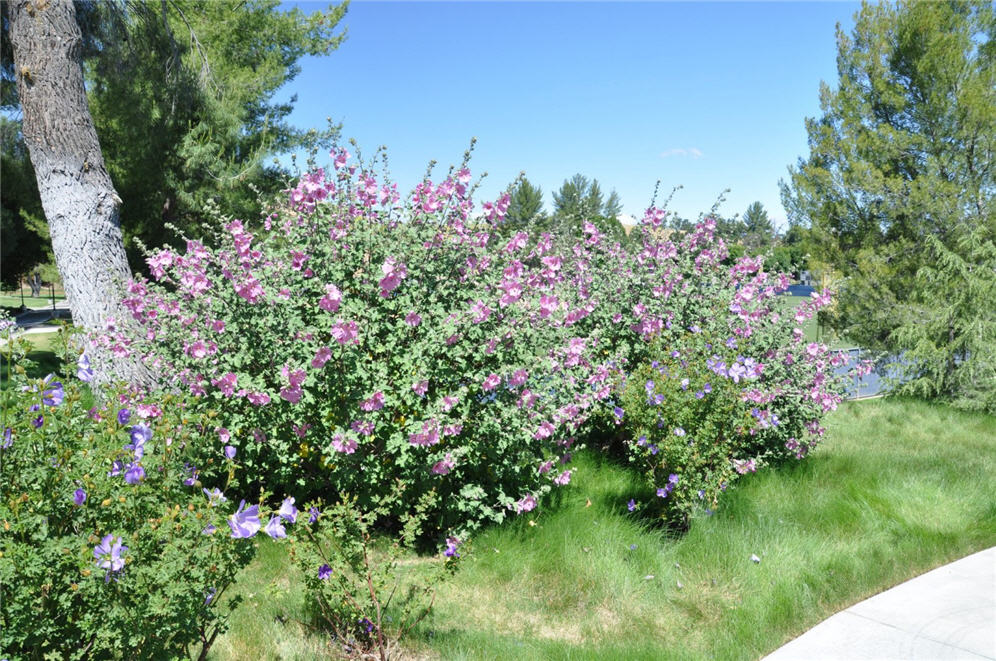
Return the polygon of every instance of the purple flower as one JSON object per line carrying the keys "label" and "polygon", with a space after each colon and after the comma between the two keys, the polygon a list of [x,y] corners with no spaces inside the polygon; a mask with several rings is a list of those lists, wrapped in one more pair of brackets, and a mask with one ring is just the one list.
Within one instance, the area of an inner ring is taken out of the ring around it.
{"label": "purple flower", "polygon": [[39,415],[31,421],[31,424],[37,429],[43,426],[44,422],[44,418],[43,415]]}
{"label": "purple flower", "polygon": [[679,481],[679,476],[676,474],[670,474],[668,480],[668,484],[673,485],[677,485]]}
{"label": "purple flower", "polygon": [[86,493],[83,489],[79,488],[74,491],[73,503],[77,506],[82,506],[88,497]]}
{"label": "purple flower", "polygon": [[703,392],[707,394],[712,392],[712,388],[710,383],[706,383],[703,387]]}
{"label": "purple flower", "polygon": [[695,397],[700,400],[704,398],[705,396],[705,392],[700,390],[695,393]]}
{"label": "purple flower", "polygon": [[57,407],[63,402],[65,393],[61,382],[54,382],[50,388],[43,391],[43,403],[49,406]]}
{"label": "purple flower", "polygon": [[295,506],[295,498],[291,497],[287,497],[283,502],[278,512],[279,517],[292,523],[295,523],[298,514],[298,510]]}
{"label": "purple flower", "polygon": [[117,414],[117,420],[120,425],[124,426],[129,422],[131,415],[129,409],[125,408],[119,410]]}
{"label": "purple flower", "polygon": [[78,359],[78,365],[77,378],[81,381],[89,383],[91,382],[94,376],[94,372],[91,368],[89,357],[83,352]]}
{"label": "purple flower", "polygon": [[635,544],[631,544],[628,548],[632,551],[637,549],[639,547]]}
{"label": "purple flower", "polygon": [[259,531],[261,524],[259,517],[259,508],[257,504],[247,508],[243,499],[235,514],[227,520],[232,532],[232,538],[248,538],[252,537]]}
{"label": "purple flower", "polygon": [[227,501],[227,499],[221,491],[216,487],[211,490],[204,488],[201,490],[207,495],[209,502],[209,506],[214,506]]}
{"label": "purple flower", "polygon": [[123,468],[123,462],[120,460],[113,460],[112,463],[112,469],[108,472],[108,476],[111,477],[116,476],[120,474]]}
{"label": "purple flower", "polygon": [[209,605],[212,601],[216,593],[216,588],[212,587],[207,591],[205,599],[204,605]]}
{"label": "purple flower", "polygon": [[457,551],[458,547],[463,543],[458,538],[454,537],[448,537],[446,540],[446,548],[444,551],[444,556],[449,557],[460,557],[460,555]]}
{"label": "purple flower", "polygon": [[185,464],[185,469],[189,474],[188,478],[184,479],[183,484],[187,486],[193,486],[197,481],[199,474],[199,472],[196,467],[188,463]]}
{"label": "purple flower", "polygon": [[324,564],[319,567],[317,575],[320,580],[326,580],[331,577],[332,573],[332,569],[328,564]]}
{"label": "purple flower", "polygon": [[202,534],[205,535],[212,535],[218,529],[213,524],[209,524],[202,530]]}
{"label": "purple flower", "polygon": [[133,446],[137,447],[143,445],[152,438],[153,433],[150,427],[144,423],[138,423],[137,425],[133,426],[129,429],[130,437]]}
{"label": "purple flower", "polygon": [[286,531],[279,516],[271,518],[265,527],[265,531],[271,538],[275,539],[286,538]]}
{"label": "purple flower", "polygon": [[236,448],[227,444],[224,448],[224,455],[230,460],[234,460],[236,453]]}
{"label": "purple flower", "polygon": [[624,415],[624,410],[620,407],[614,407],[613,411],[615,416],[618,420],[622,420]]}
{"label": "purple flower", "polygon": [[315,523],[320,516],[320,512],[317,507],[312,506],[309,510],[309,523]]}
{"label": "purple flower", "polygon": [[658,488],[656,491],[656,495],[661,498],[666,498],[668,494],[668,490],[665,488]]}
{"label": "purple flower", "polygon": [[138,484],[145,478],[146,474],[143,467],[137,462],[133,462],[125,468],[125,482],[133,485]]}
{"label": "purple flower", "polygon": [[0,442],[0,449],[5,449],[11,447],[13,443],[12,430],[10,427],[5,427],[3,434],[3,438]]}
{"label": "purple flower", "polygon": [[110,574],[120,571],[125,566],[125,561],[121,556],[122,552],[128,550],[128,547],[122,546],[122,538],[107,534],[94,549],[93,554],[99,568],[107,569],[107,581],[110,577]]}
{"label": "purple flower", "polygon": [[633,512],[636,508],[636,504],[634,499],[630,499],[628,503],[627,504],[627,508],[629,512]]}
{"label": "purple flower", "polygon": [[681,427],[676,427],[674,430],[674,434],[677,436],[681,437],[686,435],[686,434],[685,430]]}

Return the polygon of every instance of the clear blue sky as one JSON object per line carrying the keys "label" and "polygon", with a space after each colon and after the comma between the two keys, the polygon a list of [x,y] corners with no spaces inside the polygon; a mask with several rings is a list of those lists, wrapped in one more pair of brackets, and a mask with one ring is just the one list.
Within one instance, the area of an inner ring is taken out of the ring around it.
{"label": "clear blue sky", "polygon": [[[606,193],[613,188],[621,195],[625,213],[640,217],[659,178],[664,192],[682,184],[669,208],[690,219],[709,209],[724,188],[732,189],[720,212],[730,216],[759,199],[779,225],[785,218],[777,185],[789,166],[808,152],[803,118],[819,114],[818,92],[821,79],[836,85],[835,24],[850,32],[857,3],[687,3],[367,2],[354,0],[344,20],[349,37],[329,58],[304,58],[300,75],[281,90],[280,96],[298,95],[292,123],[303,128],[324,126],[326,116],[343,123],[343,136],[355,138],[368,155],[380,144],[388,146],[392,176],[406,192],[419,181],[430,158],[444,166],[459,161],[472,136],[479,138],[471,169],[490,173],[481,191],[486,198],[496,196],[521,171],[543,190],[547,207],[563,180],[578,172],[598,179]],[[304,10],[316,10],[328,4],[296,2]]]}

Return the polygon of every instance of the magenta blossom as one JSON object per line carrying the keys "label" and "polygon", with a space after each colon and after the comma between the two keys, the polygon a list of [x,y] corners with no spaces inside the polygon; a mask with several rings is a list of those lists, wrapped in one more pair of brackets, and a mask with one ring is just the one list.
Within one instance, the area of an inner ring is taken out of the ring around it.
{"label": "magenta blossom", "polygon": [[431,472],[437,475],[446,475],[455,467],[455,463],[450,453],[446,453],[444,459],[438,462],[432,467]]}
{"label": "magenta blossom", "polygon": [[498,386],[501,382],[500,377],[496,374],[492,373],[484,379],[482,384],[483,390],[488,391],[492,390]]}

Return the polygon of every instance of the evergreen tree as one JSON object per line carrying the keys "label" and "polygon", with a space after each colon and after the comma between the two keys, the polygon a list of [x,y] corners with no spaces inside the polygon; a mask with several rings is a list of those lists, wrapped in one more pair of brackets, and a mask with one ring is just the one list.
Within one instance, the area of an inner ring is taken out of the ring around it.
{"label": "evergreen tree", "polygon": [[[985,245],[996,231],[996,44],[993,40],[996,21],[992,4],[976,0],[969,2],[915,2],[864,4],[857,14],[853,32],[849,35],[838,29],[838,88],[823,85],[820,94],[822,117],[806,120],[811,154],[790,171],[789,183],[782,183],[782,196],[791,221],[813,230],[812,255],[836,271],[843,283],[833,324],[853,341],[869,347],[898,351],[909,334],[897,333],[898,309],[908,309],[932,294],[924,289],[929,279],[917,273],[944,255],[970,263],[976,252],[965,252],[971,244]],[[975,227],[973,243],[962,240]],[[950,268],[942,271],[954,279],[958,270]],[[977,310],[987,306],[978,300]]]}
{"label": "evergreen tree", "polygon": [[773,245],[775,234],[774,226],[768,216],[767,212],[758,200],[749,205],[742,218],[743,228],[743,239],[747,248],[753,252],[762,252]]}
{"label": "evergreen tree", "polygon": [[546,217],[542,209],[543,203],[543,194],[541,188],[537,186],[533,186],[529,180],[523,177],[514,188],[511,193],[509,206],[506,212],[505,221],[502,226],[503,233],[523,230],[534,231],[544,228]]}

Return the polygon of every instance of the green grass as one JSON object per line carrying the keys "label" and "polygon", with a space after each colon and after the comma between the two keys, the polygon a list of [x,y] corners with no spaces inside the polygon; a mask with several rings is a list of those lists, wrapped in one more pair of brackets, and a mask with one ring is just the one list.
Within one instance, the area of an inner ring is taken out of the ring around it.
{"label": "green grass", "polygon": [[[913,401],[880,399],[846,404],[828,419],[828,438],[808,461],[751,476],[736,485],[715,515],[697,517],[685,535],[669,534],[624,507],[627,500],[651,497],[637,475],[592,453],[578,454],[576,477],[557,502],[532,518],[524,517],[478,535],[459,575],[440,587],[435,612],[406,644],[412,656],[447,659],[757,659],[848,605],[938,566],[996,543],[996,418]],[[292,620],[303,619],[303,596],[280,546],[262,541],[260,559],[244,573],[238,589],[268,596],[237,612],[231,630],[217,645],[212,658],[320,658],[320,639]]]}
{"label": "green grass", "polygon": [[[24,305],[29,308],[51,307],[52,303],[51,298],[47,296],[41,297],[35,297],[25,296],[23,299]],[[20,295],[0,295],[0,307],[16,308],[19,309],[22,304],[22,300]],[[56,294],[55,298],[57,302],[66,299],[65,295],[60,295]]]}
{"label": "green grass", "polygon": [[[22,336],[33,346],[26,357],[36,364],[27,369],[27,377],[32,378],[42,378],[51,373],[56,373],[61,369],[63,362],[57,353],[58,341],[58,332],[30,334]],[[4,348],[0,347],[0,389],[5,389],[8,383],[7,372],[7,361],[2,356]]]}

